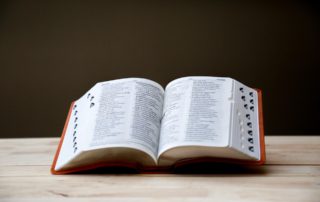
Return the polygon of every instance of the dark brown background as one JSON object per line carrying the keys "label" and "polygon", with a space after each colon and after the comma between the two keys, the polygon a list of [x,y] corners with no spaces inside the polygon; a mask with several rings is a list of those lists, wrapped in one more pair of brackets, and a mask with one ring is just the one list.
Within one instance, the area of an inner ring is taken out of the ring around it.
{"label": "dark brown background", "polygon": [[164,85],[174,78],[190,75],[230,76],[250,86],[263,89],[264,97],[265,126],[267,134],[320,134],[319,99],[320,86],[316,69],[320,67],[319,40],[319,6],[317,2],[294,1],[282,2],[213,1],[151,1],[147,2],[129,1],[100,2],[94,1],[0,1],[0,32],[1,102],[1,137],[27,137],[60,136],[70,102],[78,98],[96,82],[125,77],[144,77],[155,80]]}

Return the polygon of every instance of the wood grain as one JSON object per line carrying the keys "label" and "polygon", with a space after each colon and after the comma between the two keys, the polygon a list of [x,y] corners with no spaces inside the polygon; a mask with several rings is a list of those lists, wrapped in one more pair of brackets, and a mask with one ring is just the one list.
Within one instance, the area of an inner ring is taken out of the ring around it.
{"label": "wood grain", "polygon": [[266,136],[267,165],[248,170],[213,172],[209,174],[159,174],[155,175],[113,174],[90,174],[53,176],[49,171],[58,142],[58,138],[0,139],[0,201],[104,201],[108,200],[119,201],[166,201],[257,201],[320,201],[320,137],[314,136]]}

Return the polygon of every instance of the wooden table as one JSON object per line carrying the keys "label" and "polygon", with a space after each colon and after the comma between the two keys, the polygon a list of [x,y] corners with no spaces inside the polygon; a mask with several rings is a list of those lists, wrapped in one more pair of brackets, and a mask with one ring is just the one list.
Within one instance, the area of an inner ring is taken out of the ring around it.
{"label": "wooden table", "polygon": [[139,201],[168,201],[168,199],[175,201],[266,201],[297,201],[301,202],[312,201],[320,202],[320,137],[312,136],[266,136],[267,164],[252,172],[220,172],[209,174],[194,174],[190,175],[176,174],[137,175],[133,174],[96,174],[52,176],[49,170],[58,142],[58,138],[4,139],[0,139],[0,201],[66,201],[104,201],[108,200],[117,201],[126,201],[130,200]]}

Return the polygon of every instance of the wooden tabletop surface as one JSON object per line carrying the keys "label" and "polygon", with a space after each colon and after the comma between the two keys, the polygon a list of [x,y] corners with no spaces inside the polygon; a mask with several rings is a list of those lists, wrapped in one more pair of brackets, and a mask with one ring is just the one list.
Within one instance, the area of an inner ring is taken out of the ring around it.
{"label": "wooden tabletop surface", "polygon": [[59,139],[55,138],[0,139],[0,201],[69,201],[126,201],[130,200],[137,201],[225,201],[288,201],[293,202],[320,201],[320,136],[266,136],[267,164],[263,166],[250,171],[238,171],[216,172],[204,174],[95,174],[65,175],[55,176],[50,174],[49,170]]}

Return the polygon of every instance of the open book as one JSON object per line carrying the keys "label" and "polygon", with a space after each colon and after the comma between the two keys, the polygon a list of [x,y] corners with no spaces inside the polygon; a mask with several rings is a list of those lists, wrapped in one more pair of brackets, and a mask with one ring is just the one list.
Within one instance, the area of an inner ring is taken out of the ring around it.
{"label": "open book", "polygon": [[261,92],[248,87],[233,79],[222,77],[195,76],[181,78],[171,81],[165,88],[153,81],[141,78],[127,78],[97,83],[79,99],[72,103],[55,158],[50,171],[54,174],[63,174],[101,167],[116,166],[136,166],[142,171],[169,171],[175,166],[200,161],[225,161],[234,163],[255,164],[263,164],[265,160],[264,137],[263,130]]}

